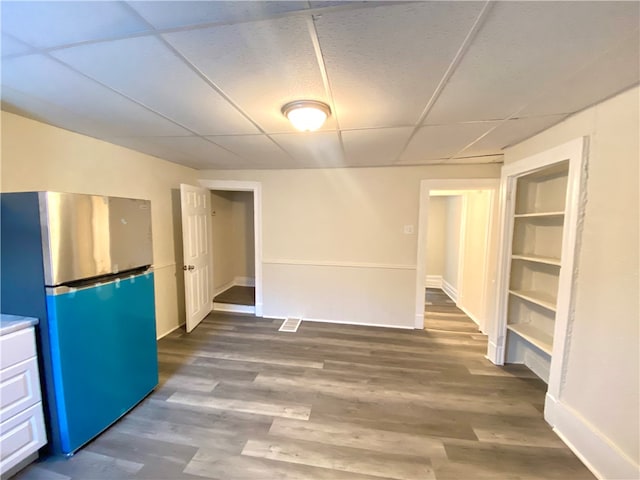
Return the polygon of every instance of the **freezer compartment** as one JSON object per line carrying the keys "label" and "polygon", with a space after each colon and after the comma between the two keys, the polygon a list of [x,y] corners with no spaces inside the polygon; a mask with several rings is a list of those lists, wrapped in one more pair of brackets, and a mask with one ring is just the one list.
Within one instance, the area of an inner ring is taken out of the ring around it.
{"label": "freezer compartment", "polygon": [[50,364],[45,367],[51,371],[55,398],[55,415],[58,419],[58,433],[51,439],[54,453],[70,454],[96,436],[132,408],[158,385],[158,372],[153,283],[153,272],[75,290],[64,287],[47,290],[48,326],[51,348]]}
{"label": "freezer compartment", "polygon": [[142,200],[81,194],[50,192],[39,192],[39,198],[43,248],[45,281],[45,285],[58,285],[66,282],[110,274],[153,263],[152,250],[150,201]]}

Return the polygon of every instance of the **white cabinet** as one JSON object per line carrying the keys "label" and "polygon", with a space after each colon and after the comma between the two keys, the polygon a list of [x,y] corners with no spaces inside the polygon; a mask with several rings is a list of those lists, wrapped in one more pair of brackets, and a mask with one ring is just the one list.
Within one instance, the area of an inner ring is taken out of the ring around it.
{"label": "white cabinet", "polygon": [[36,352],[34,328],[32,326],[0,336],[0,474],[4,474],[9,470],[23,462],[38,451],[38,449],[46,444],[46,440]]}

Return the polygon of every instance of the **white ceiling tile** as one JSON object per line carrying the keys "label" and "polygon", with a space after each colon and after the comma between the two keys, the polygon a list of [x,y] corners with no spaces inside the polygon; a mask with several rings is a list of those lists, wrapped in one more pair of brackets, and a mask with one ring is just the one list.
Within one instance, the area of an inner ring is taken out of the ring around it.
{"label": "white ceiling tile", "polygon": [[277,164],[283,161],[287,161],[291,160],[288,154],[279,147],[265,135],[245,135],[241,136],[209,136],[208,138],[215,143],[227,149],[253,164],[257,168],[262,168],[265,166]]}
{"label": "white ceiling tile", "polygon": [[186,155],[178,151],[164,145],[160,145],[154,142],[154,137],[107,137],[103,139],[110,143],[114,144],[165,160],[195,168],[196,162],[190,163],[190,158]]}
{"label": "white ceiling tile", "polygon": [[159,137],[154,140],[157,144],[165,146],[183,154],[189,158],[189,165],[195,168],[232,168],[242,160],[236,155],[207,140],[197,137]]}
{"label": "white ceiling tile", "polygon": [[[557,81],[576,71],[626,37],[637,28],[639,3],[635,2],[495,2],[487,20],[427,118],[426,124],[440,124],[463,121],[505,119],[527,104],[540,92],[553,87]],[[560,110],[551,113],[565,113]],[[609,72],[614,77],[617,72]]]}
{"label": "white ceiling tile", "polygon": [[111,137],[108,141],[139,151],[194,168],[200,169],[211,168],[235,168],[241,161],[239,157],[202,138],[194,136],[186,136],[182,137]]}
{"label": "white ceiling tile", "polygon": [[189,135],[188,131],[132,102],[104,87],[84,77],[51,59],[39,54],[2,60],[2,85],[31,96],[38,100],[50,103],[76,113],[81,117],[88,117],[109,125],[122,136],[135,135]]}
{"label": "white ceiling tile", "polygon": [[280,134],[272,135],[273,139],[289,153],[294,160],[293,164],[303,168],[344,166],[345,162],[337,132],[319,132],[305,133],[299,132],[292,134]]}
{"label": "white ceiling tile", "polygon": [[229,23],[261,19],[293,11],[307,9],[307,2],[301,1],[183,1],[176,2],[164,1],[134,1],[128,3],[155,27],[161,29],[210,23]]}
{"label": "white ceiling tile", "polygon": [[[164,37],[202,71],[267,132],[290,132],[294,130],[281,113],[281,107],[290,101],[304,99],[326,101],[322,79],[304,18],[295,17],[247,24],[225,26],[200,30],[168,34]],[[336,125],[330,117],[324,128],[331,129]]]}
{"label": "white ceiling tile", "polygon": [[79,115],[58,105],[41,100],[31,95],[16,90],[6,86],[2,86],[2,110],[7,111],[68,130],[97,138],[122,134],[122,129],[99,120]]}
{"label": "white ceiling tile", "polygon": [[482,2],[422,2],[409,5],[403,4],[324,14],[316,20],[316,25],[341,128],[356,128],[406,126],[415,124],[482,7]]}
{"label": "white ceiling tile", "polygon": [[497,127],[467,149],[458,153],[455,157],[464,156],[464,157],[489,155],[501,153],[504,148],[536,134],[555,124],[559,123],[567,115],[551,115],[545,116],[513,119],[500,123]]}
{"label": "white ceiling tile", "polygon": [[85,41],[117,37],[124,35],[148,31],[148,26],[133,12],[120,2],[106,1],[2,1],[2,30],[32,46],[44,48]]}
{"label": "white ceiling tile", "polygon": [[33,48],[24,43],[17,40],[6,34],[2,33],[0,42],[1,48],[2,56],[15,55],[20,55],[29,53],[33,51]]}
{"label": "white ceiling tile", "polygon": [[137,38],[80,46],[52,52],[52,55],[89,76],[141,102],[147,106],[201,135],[243,134],[259,132],[255,126],[250,122],[181,60],[160,40],[154,37]]}
{"label": "white ceiling tile", "polygon": [[350,166],[369,166],[390,164],[394,162],[398,157],[402,150],[413,129],[410,127],[399,127],[395,128],[358,130],[343,131],[342,136],[345,153],[346,164]]}
{"label": "white ceiling tile", "polygon": [[596,103],[600,100],[634,85],[640,81],[640,40],[638,30],[624,44],[602,56],[573,75],[556,84],[552,89],[535,98],[531,102],[519,115],[525,116],[542,115],[564,112],[574,112]]}
{"label": "white ceiling tile", "polygon": [[497,125],[498,122],[483,122],[479,123],[471,123],[450,125],[421,127],[413,138],[400,158],[398,163],[407,164],[419,163],[426,160],[441,159],[448,159],[460,151],[466,146]]}

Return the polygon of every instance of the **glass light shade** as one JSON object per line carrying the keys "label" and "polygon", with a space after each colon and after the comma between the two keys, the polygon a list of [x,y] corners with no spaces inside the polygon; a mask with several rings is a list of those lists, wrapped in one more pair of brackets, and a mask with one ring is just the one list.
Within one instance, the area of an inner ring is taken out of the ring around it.
{"label": "glass light shade", "polygon": [[282,111],[296,129],[300,131],[314,131],[320,128],[324,123],[330,114],[330,110],[327,104],[314,101],[297,101],[284,106]]}

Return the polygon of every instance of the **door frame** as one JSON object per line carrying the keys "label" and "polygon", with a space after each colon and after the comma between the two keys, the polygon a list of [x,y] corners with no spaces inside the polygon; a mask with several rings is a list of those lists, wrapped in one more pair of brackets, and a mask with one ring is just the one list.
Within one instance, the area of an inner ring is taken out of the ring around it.
{"label": "door frame", "polygon": [[[427,242],[429,199],[432,190],[452,191],[471,190],[491,190],[490,205],[490,212],[488,229],[489,233],[487,243],[489,250],[495,245],[496,235],[494,231],[496,213],[495,208],[495,200],[499,187],[500,178],[491,179],[437,179],[421,180],[420,189],[416,267],[415,321],[414,328],[419,329],[424,329],[425,281],[427,269]],[[496,265],[491,265],[485,272],[484,312],[487,319],[493,311],[494,301],[494,289],[497,271]],[[462,266],[460,264],[457,272],[461,271]],[[492,252],[494,256],[496,252]]]}
{"label": "door frame", "polygon": [[263,295],[262,272],[262,206],[261,183],[256,181],[215,180],[203,179],[197,180],[201,186],[210,190],[253,192],[254,220],[254,247],[255,295],[255,315],[259,317],[263,316]]}

